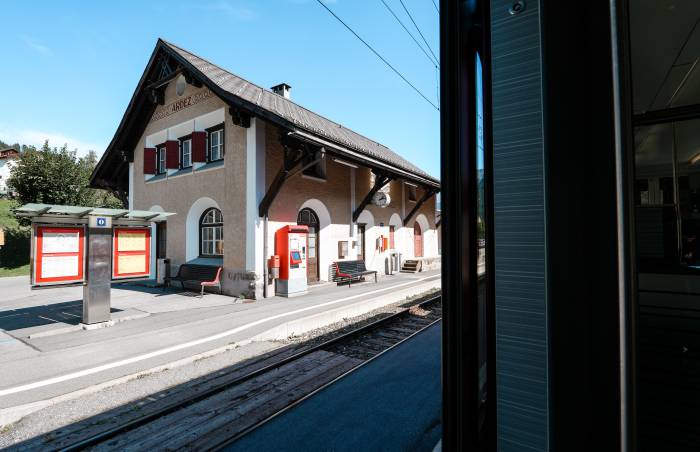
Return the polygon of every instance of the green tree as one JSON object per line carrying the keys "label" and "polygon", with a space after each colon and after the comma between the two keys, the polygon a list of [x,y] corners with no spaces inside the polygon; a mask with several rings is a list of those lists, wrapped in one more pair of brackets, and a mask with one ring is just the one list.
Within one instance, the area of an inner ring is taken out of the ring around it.
{"label": "green tree", "polygon": [[37,203],[67,205],[77,205],[91,207],[109,207],[116,208],[123,207],[122,202],[109,192],[104,190],[89,188],[89,182],[90,176],[97,162],[96,154],[91,150],[86,156],[78,158],[75,151],[69,151],[66,144],[60,148],[51,148],[47,139],[39,150],[29,146],[23,147],[22,157],[19,162],[12,170],[7,183],[22,203]]}

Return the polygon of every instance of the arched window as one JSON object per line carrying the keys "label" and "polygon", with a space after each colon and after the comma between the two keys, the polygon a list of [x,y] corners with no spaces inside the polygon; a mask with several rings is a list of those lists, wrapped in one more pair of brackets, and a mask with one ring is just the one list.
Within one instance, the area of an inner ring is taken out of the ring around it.
{"label": "arched window", "polygon": [[200,256],[205,257],[222,257],[224,244],[223,239],[223,218],[220,210],[216,208],[209,208],[201,216],[199,225],[200,243]]}

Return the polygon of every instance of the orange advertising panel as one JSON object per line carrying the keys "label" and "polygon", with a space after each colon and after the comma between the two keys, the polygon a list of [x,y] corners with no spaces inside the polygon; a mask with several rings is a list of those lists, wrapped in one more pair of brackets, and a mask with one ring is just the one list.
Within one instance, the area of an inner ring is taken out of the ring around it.
{"label": "orange advertising panel", "polygon": [[146,228],[114,228],[113,239],[113,256],[112,275],[113,279],[128,278],[145,277],[150,275],[150,229]]}
{"label": "orange advertising panel", "polygon": [[33,281],[34,285],[49,284],[74,283],[84,281],[84,253],[85,249],[84,228],[80,227],[40,226],[36,227],[34,264],[33,271]]}

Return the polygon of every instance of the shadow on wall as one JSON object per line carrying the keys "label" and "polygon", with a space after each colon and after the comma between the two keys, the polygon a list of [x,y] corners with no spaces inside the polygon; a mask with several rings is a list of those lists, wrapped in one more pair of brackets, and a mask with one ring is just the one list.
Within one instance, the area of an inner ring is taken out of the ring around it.
{"label": "shadow on wall", "polygon": [[6,228],[4,233],[5,237],[5,245],[0,248],[0,267],[7,268],[14,268],[29,264],[30,242],[30,228],[19,226]]}

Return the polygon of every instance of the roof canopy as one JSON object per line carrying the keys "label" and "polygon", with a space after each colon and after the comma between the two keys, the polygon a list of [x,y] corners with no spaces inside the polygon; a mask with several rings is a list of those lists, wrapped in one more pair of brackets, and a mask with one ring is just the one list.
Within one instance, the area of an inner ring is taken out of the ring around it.
{"label": "roof canopy", "polygon": [[54,205],[30,203],[14,209],[15,214],[19,217],[35,218],[45,216],[79,219],[88,217],[90,215],[110,217],[126,221],[144,222],[151,221],[160,221],[164,220],[169,216],[175,215],[174,213],[151,211],[101,208],[78,206]]}
{"label": "roof canopy", "polygon": [[91,181],[92,186],[125,190],[128,183],[128,166],[125,162],[133,158],[132,153],[156,107],[157,97],[154,93],[180,71],[197,86],[205,86],[231,106],[252,116],[258,116],[279,126],[298,137],[313,141],[331,151],[360,164],[433,189],[440,189],[439,181],[388,148],[341,125],[311,111],[282,96],[254,84],[204,59],[170,43],[159,39],[147,66],[114,137],[94,172]]}

